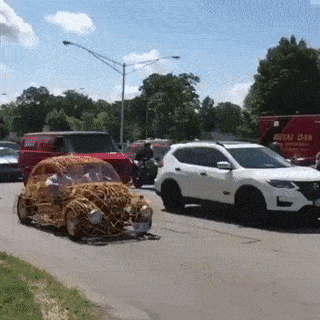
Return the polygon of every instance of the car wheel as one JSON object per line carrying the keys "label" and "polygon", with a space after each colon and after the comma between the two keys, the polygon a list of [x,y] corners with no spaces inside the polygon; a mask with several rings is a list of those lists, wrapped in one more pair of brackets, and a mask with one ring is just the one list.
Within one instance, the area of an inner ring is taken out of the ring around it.
{"label": "car wheel", "polygon": [[247,189],[243,190],[236,195],[236,207],[237,211],[241,218],[247,222],[263,222],[267,216],[267,212],[265,200],[261,192],[257,190],[252,188]]}
{"label": "car wheel", "polygon": [[161,190],[161,196],[165,209],[170,212],[182,213],[183,210],[185,205],[184,201],[180,188],[176,182],[167,182],[162,185]]}
{"label": "car wheel", "polygon": [[69,237],[73,240],[77,240],[82,237],[81,227],[78,215],[77,215],[72,211],[71,210],[67,213],[66,218],[66,227]]}
{"label": "car wheel", "polygon": [[30,215],[27,208],[26,201],[24,197],[20,195],[18,198],[17,207],[17,211],[18,217],[21,223],[25,225],[29,225],[31,222]]}

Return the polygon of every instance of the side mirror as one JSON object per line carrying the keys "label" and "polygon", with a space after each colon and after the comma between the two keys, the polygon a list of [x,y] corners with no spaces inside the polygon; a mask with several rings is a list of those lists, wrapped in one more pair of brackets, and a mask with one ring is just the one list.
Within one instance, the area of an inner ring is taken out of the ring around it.
{"label": "side mirror", "polygon": [[227,170],[231,170],[233,169],[232,164],[226,161],[220,161],[222,162],[217,162],[217,167],[218,169]]}

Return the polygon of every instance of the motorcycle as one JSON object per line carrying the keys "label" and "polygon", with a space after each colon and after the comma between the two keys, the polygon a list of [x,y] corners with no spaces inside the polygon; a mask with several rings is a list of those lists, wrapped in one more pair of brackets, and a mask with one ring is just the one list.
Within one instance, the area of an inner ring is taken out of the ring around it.
{"label": "motorcycle", "polygon": [[157,168],[157,163],[155,159],[149,159],[151,160],[143,161],[139,161],[135,160],[133,161],[134,165],[133,175],[132,180],[132,182],[135,188],[140,188],[143,186],[141,185],[149,184],[153,184],[157,174],[158,166]]}

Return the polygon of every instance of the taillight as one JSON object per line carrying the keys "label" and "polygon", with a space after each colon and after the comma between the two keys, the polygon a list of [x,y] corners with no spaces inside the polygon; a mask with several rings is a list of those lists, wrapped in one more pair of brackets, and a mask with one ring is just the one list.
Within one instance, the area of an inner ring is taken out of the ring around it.
{"label": "taillight", "polygon": [[163,164],[163,159],[161,159],[158,163],[158,167],[163,167],[164,163]]}

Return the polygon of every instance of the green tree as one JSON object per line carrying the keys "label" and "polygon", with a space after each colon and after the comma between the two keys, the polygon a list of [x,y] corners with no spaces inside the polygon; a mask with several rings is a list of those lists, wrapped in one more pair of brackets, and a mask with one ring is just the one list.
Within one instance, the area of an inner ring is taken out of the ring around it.
{"label": "green tree", "polygon": [[242,123],[241,110],[240,106],[233,104],[230,102],[223,102],[218,104],[215,108],[215,113],[217,121],[216,128],[217,128],[219,132],[224,133],[232,134],[236,135],[238,133],[238,129],[239,127]]}
{"label": "green tree", "polygon": [[71,129],[70,125],[67,119],[67,117],[63,109],[59,110],[55,109],[46,115],[46,123],[50,131],[67,131]]}
{"label": "green tree", "polygon": [[204,132],[207,132],[214,131],[216,126],[216,118],[214,104],[214,100],[208,96],[202,101],[201,106],[198,114],[199,118],[199,122],[200,126]]}
{"label": "green tree", "polygon": [[91,113],[95,115],[99,112],[98,108],[100,104],[95,104],[92,99],[87,96],[88,95],[81,94],[77,92],[74,90],[68,90],[63,93],[64,97],[61,102],[62,102],[61,106],[66,114],[68,116],[72,116],[78,119],[80,119],[83,113],[87,112]]}
{"label": "green tree", "polygon": [[257,142],[259,136],[258,131],[258,118],[244,109],[241,112],[242,123],[239,125],[238,130],[238,134],[239,138],[252,140],[255,142]]}
{"label": "green tree", "polygon": [[10,131],[14,131],[20,136],[28,132],[33,132],[42,131],[42,130],[46,123],[45,120],[48,113],[52,111],[52,105],[46,103],[50,96],[49,91],[44,87],[34,88],[36,87],[31,87],[25,90],[24,90],[22,94],[17,98],[15,103],[9,107],[10,111],[8,114],[8,121],[10,124]]}
{"label": "green tree", "polygon": [[255,81],[250,90],[245,100],[244,105],[247,110],[256,116],[261,115],[272,114],[277,115],[320,113],[320,83],[319,60],[319,53],[317,49],[307,48],[305,41],[301,40],[298,44],[294,36],[289,39],[281,38],[278,46],[269,49],[265,59],[259,62],[258,72],[255,76]]}
{"label": "green tree", "polygon": [[170,73],[166,75],[153,74],[144,80],[143,84],[140,88],[141,96],[146,102],[146,107],[148,107],[148,122],[152,123],[151,131],[154,137],[163,138],[169,138],[175,140],[185,140],[192,139],[200,134],[197,112],[199,108],[199,97],[196,93],[195,85],[200,81],[198,77],[192,74],[181,74],[177,76]]}

